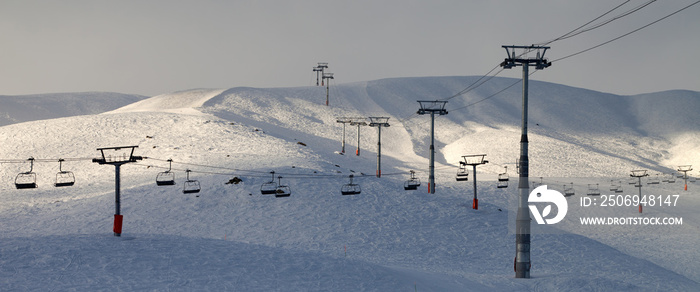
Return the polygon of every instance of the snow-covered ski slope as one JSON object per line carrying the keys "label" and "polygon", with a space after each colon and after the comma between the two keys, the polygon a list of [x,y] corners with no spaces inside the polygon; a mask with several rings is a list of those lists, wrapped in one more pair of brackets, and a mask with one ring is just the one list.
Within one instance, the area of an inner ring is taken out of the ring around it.
{"label": "snow-covered ski slope", "polygon": [[[474,82],[479,77],[428,77],[389,79],[330,86],[330,107],[325,106],[325,87],[198,89],[160,95],[105,113],[19,123],[0,127],[0,159],[18,161],[34,156],[39,189],[17,190],[13,184],[16,174],[29,170],[29,162],[1,164],[0,176],[0,290],[127,290],[338,291],[579,291],[696,290],[700,288],[698,219],[698,183],[690,185],[686,193],[678,183],[644,187],[649,194],[680,194],[683,206],[676,209],[645,209],[649,215],[664,212],[684,218],[684,227],[695,232],[654,233],[638,228],[576,230],[573,217],[562,224],[563,234],[532,236],[532,279],[513,279],[514,235],[508,230],[508,200],[517,194],[514,163],[519,151],[521,93],[518,84],[492,98],[465,108],[518,81],[510,78],[496,78],[465,95],[448,100],[448,115],[436,116],[437,194],[426,194],[430,117],[415,115],[419,100],[445,99]],[[692,115],[700,109],[700,92],[672,91],[633,96],[619,96],[543,82],[530,81],[530,171],[533,182],[542,176],[545,183],[575,181],[577,193],[569,202],[573,207],[584,193],[586,184],[599,183],[604,193],[611,179],[625,179],[632,169],[649,169],[651,173],[669,173],[679,165],[700,165],[699,121]],[[146,159],[121,167],[123,237],[111,236],[114,207],[114,167],[94,163],[89,159],[98,156],[97,147],[137,145],[136,153]],[[361,127],[360,156],[355,156],[357,128],[347,126],[346,155],[339,155],[343,130],[336,117],[389,116],[391,127],[382,129],[382,178],[375,178],[377,129]],[[455,182],[454,175],[461,155],[486,154],[490,163],[479,167],[479,210],[471,210],[472,182]],[[291,197],[283,198],[260,194],[260,184],[269,181],[272,170],[291,188]],[[58,167],[57,158],[70,158],[62,167],[75,173],[75,187],[53,188]],[[158,188],[155,176],[168,168],[167,159],[173,159],[177,185]],[[182,193],[186,168],[203,187],[198,196]],[[363,192],[357,196],[341,196],[340,189],[352,173]],[[403,191],[403,184],[412,168],[424,184],[416,191]],[[512,178],[508,189],[495,189],[496,174],[502,171],[506,165]],[[225,184],[235,176],[243,180],[238,184]],[[625,195],[637,190],[625,184]],[[627,216],[639,216],[633,207]]]}

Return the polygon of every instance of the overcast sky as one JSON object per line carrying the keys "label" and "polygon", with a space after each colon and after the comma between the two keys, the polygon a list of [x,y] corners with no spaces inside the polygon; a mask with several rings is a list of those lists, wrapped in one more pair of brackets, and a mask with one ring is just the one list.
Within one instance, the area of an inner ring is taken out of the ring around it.
{"label": "overcast sky", "polygon": [[[152,0],[142,1],[4,1],[0,1],[0,95],[64,92],[107,91],[152,95],[193,88],[266,87],[306,86],[315,84],[314,66],[319,62],[329,62],[328,72],[335,73],[335,84],[406,76],[453,76],[484,75],[507,56],[501,45],[528,45],[556,38],[601,15],[624,1],[592,0],[483,1],[451,0],[364,0],[342,1],[327,0],[191,1]],[[530,78],[617,94],[633,94],[676,89],[700,90],[700,8],[698,4],[641,31],[591,51],[559,61]],[[545,57],[554,60],[599,44],[643,26],[691,3],[696,0],[660,0],[639,11],[595,30],[552,43]],[[649,1],[633,0],[603,19],[618,15]],[[521,68],[503,71],[499,76],[521,78]]]}

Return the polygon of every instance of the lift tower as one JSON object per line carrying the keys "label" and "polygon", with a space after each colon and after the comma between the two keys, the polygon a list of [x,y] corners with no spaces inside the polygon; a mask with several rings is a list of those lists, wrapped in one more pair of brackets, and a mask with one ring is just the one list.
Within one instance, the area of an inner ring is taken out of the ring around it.
{"label": "lift tower", "polygon": [[[107,164],[115,166],[115,210],[113,232],[114,230],[114,236],[120,236],[121,234],[123,216],[120,213],[120,169],[121,165],[138,161],[144,159],[140,156],[134,156],[134,149],[139,146],[124,146],[122,147],[110,147],[100,148],[96,149],[101,153],[101,158],[95,158],[91,161],[102,165]],[[111,152],[105,153],[105,152],[111,150]]]}
{"label": "lift tower", "polygon": [[[523,80],[522,97],[523,102],[522,117],[522,128],[520,144],[519,173],[519,200],[516,218],[516,245],[515,274],[516,278],[530,278],[530,224],[531,220],[528,207],[529,185],[529,181],[528,140],[527,135],[528,87],[529,67],[534,66],[536,70],[541,70],[552,65],[544,57],[545,52],[550,47],[540,46],[514,46],[501,46],[506,50],[508,57],[499,65],[505,69],[510,69],[517,66],[522,66],[523,70],[522,75]],[[523,56],[536,50],[536,58],[521,57]],[[515,50],[522,50],[524,52],[517,56]]]}
{"label": "lift tower", "polygon": [[345,143],[346,131],[346,126],[347,124],[352,122],[353,118],[343,117],[337,117],[336,123],[342,123],[343,125],[343,136],[341,146],[341,153],[344,154],[345,154],[345,147],[346,141]]}
{"label": "lift tower", "polygon": [[367,124],[364,120],[363,118],[361,118],[351,121],[350,125],[353,126],[357,126],[357,143],[356,156],[360,156],[360,127],[363,126],[367,126]]}
{"label": "lift tower", "polygon": [[[330,82],[325,82],[326,84],[326,106],[330,105],[329,104],[329,86]],[[333,74],[334,73],[324,73],[323,72],[322,77],[323,80],[328,79],[334,79]]]}
{"label": "lift tower", "polygon": [[316,72],[317,78],[316,86],[319,86],[319,71],[321,76],[322,76],[325,68],[328,68],[328,63],[324,62],[319,62],[317,66],[313,68],[313,72]]}
{"label": "lift tower", "polygon": [[691,165],[682,165],[684,166],[679,166],[677,170],[679,172],[683,172],[684,174],[683,179],[684,177],[684,181],[685,187],[684,185],[684,190],[687,191],[687,185],[688,177],[687,172],[691,171],[693,170]]}
{"label": "lift tower", "polygon": [[473,184],[474,193],[473,198],[473,209],[478,210],[477,184],[476,171],[476,166],[481,165],[488,163],[489,162],[483,158],[487,155],[485,154],[480,154],[476,155],[466,155],[461,157],[464,159],[465,165],[469,165],[473,166],[473,177],[474,175]]}
{"label": "lift tower", "polygon": [[647,174],[647,170],[632,170],[630,176],[638,179],[638,181],[635,185],[639,190],[639,195],[638,199],[639,205],[638,204],[639,213],[642,213],[642,193],[641,189],[642,187],[641,178],[644,177],[648,176],[650,174]]}
{"label": "lift tower", "polygon": [[420,108],[417,112],[418,115],[424,115],[429,113],[431,117],[431,142],[430,146],[429,175],[429,180],[428,189],[429,193],[434,194],[435,192],[434,162],[434,154],[435,150],[434,145],[434,117],[436,113],[439,115],[445,115],[449,113],[444,108],[447,101],[442,101],[436,100],[434,101],[419,101]]}
{"label": "lift tower", "polygon": [[390,126],[388,122],[389,117],[369,117],[370,121],[369,127],[377,127],[378,131],[377,154],[377,168],[376,175],[378,178],[381,177],[381,128],[384,127],[388,127]]}

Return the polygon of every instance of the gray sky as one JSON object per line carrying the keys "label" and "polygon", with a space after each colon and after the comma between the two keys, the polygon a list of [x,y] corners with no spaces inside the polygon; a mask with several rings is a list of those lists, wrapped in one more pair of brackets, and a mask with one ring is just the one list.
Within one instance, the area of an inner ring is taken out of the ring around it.
{"label": "gray sky", "polygon": [[[192,88],[265,87],[305,86],[315,84],[313,68],[317,62],[327,62],[337,84],[395,77],[422,76],[484,75],[506,57],[501,45],[527,45],[544,42],[564,34],[606,12],[624,1],[580,0],[489,1],[443,0],[362,0],[344,1],[324,0],[174,1],[157,0],[137,1],[3,1],[0,6],[0,95],[86,91],[108,91],[153,95]],[[533,75],[532,79],[620,94],[632,94],[675,89],[700,90],[700,8],[698,4],[650,27],[589,52],[556,62],[549,68]],[[665,1],[660,0],[635,13],[592,31],[550,44],[546,57],[554,60],[599,44],[633,30],[694,2],[690,0]],[[634,0],[602,19],[608,19],[643,4],[648,0]],[[520,67],[502,72],[499,76],[520,78]]]}

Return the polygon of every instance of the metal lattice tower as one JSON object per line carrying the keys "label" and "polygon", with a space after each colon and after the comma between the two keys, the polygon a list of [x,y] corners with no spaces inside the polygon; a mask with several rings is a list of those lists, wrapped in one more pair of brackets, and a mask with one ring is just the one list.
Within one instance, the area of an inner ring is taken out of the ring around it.
{"label": "metal lattice tower", "polygon": [[639,189],[639,203],[638,205],[639,213],[642,213],[642,194],[641,189],[642,187],[641,178],[644,177],[648,176],[650,174],[647,174],[647,170],[632,170],[630,176],[638,178],[638,182],[634,185]]}
{"label": "metal lattice tower", "polygon": [[[326,106],[330,105],[329,104],[329,86],[330,82],[326,82]],[[324,73],[322,74],[322,78],[323,80],[330,79],[334,79],[333,73]]]}
{"label": "metal lattice tower", "polygon": [[350,124],[352,126],[357,126],[357,144],[356,155],[359,156],[360,156],[360,127],[363,126],[367,126],[367,124],[364,120],[364,118],[359,118],[359,119],[351,121]]}
{"label": "metal lattice tower", "polygon": [[439,115],[445,115],[449,113],[444,108],[447,101],[440,101],[437,100],[433,101],[419,101],[420,108],[416,113],[420,115],[430,114],[431,118],[431,136],[429,168],[429,180],[428,189],[429,193],[434,194],[435,192],[434,162],[434,155],[435,151],[434,144],[434,117],[436,113]]}
{"label": "metal lattice tower", "polygon": [[[531,220],[528,206],[529,186],[529,181],[528,177],[529,173],[528,146],[527,129],[528,115],[528,87],[529,67],[534,66],[537,70],[541,70],[552,65],[544,57],[545,52],[550,47],[538,46],[501,46],[506,50],[508,57],[499,65],[505,69],[509,69],[518,66],[522,66],[523,70],[522,75],[523,80],[522,97],[523,102],[522,117],[522,128],[520,145],[519,172],[519,201],[516,219],[516,247],[515,274],[516,278],[530,278],[530,226]],[[521,57],[536,50],[536,58]],[[524,50],[522,54],[516,55],[516,50]]]}
{"label": "metal lattice tower", "polygon": [[476,166],[481,165],[488,163],[489,162],[483,158],[487,155],[485,154],[480,154],[476,155],[468,155],[462,156],[466,165],[470,165],[473,166],[473,187],[474,191],[473,200],[473,209],[478,210],[477,184],[476,170]]}
{"label": "metal lattice tower", "polygon": [[684,174],[683,178],[684,180],[684,190],[687,191],[687,186],[688,176],[687,172],[691,171],[693,170],[691,165],[686,165],[682,166],[679,166],[677,170],[679,172],[683,172]]}
{"label": "metal lattice tower", "polygon": [[323,62],[319,62],[317,66],[313,68],[313,72],[316,72],[317,78],[316,86],[319,86],[319,72],[322,77],[325,68],[328,68],[328,63]]}
{"label": "metal lattice tower", "polygon": [[[144,159],[140,156],[134,156],[134,150],[139,146],[124,146],[120,147],[112,147],[100,148],[96,149],[101,152],[101,158],[94,158],[92,161],[101,165],[107,164],[115,166],[115,213],[113,230],[114,232],[114,236],[120,236],[123,217],[120,213],[120,169],[121,165],[138,161]],[[126,150],[118,155],[104,154],[109,150],[116,152]]]}
{"label": "metal lattice tower", "polygon": [[390,117],[369,117],[370,121],[369,127],[377,127],[378,131],[377,154],[377,168],[376,175],[377,177],[381,177],[381,128],[384,127],[388,127],[390,126],[388,122],[389,118]]}

